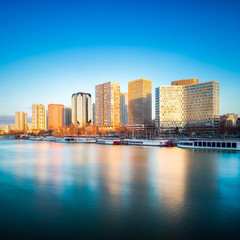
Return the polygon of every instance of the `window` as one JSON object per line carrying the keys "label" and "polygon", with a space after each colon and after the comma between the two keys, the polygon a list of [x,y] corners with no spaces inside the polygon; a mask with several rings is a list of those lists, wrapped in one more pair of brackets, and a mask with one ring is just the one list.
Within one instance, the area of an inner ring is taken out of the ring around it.
{"label": "window", "polygon": [[212,142],[212,147],[215,147],[216,145],[216,143],[214,142]]}
{"label": "window", "polygon": [[197,146],[197,142],[194,142],[194,146]]}
{"label": "window", "polygon": [[199,142],[199,146],[201,147],[202,146],[202,142]]}
{"label": "window", "polygon": [[226,147],[226,143],[224,141],[222,144],[223,149],[224,148]]}
{"label": "window", "polygon": [[237,148],[236,143],[232,143],[232,148],[236,148],[236,146]]}
{"label": "window", "polygon": [[211,147],[211,142],[207,142],[207,146],[210,147]]}
{"label": "window", "polygon": [[206,147],[206,142],[203,142],[203,146]]}
{"label": "window", "polygon": [[217,142],[217,147],[220,147],[220,142]]}
{"label": "window", "polygon": [[231,148],[231,143],[227,143],[227,148]]}

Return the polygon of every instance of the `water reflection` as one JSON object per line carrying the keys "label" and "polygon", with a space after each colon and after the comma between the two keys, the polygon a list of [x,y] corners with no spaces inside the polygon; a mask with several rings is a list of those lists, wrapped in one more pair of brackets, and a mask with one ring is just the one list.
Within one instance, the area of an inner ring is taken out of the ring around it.
{"label": "water reflection", "polygon": [[[74,231],[79,232],[79,225],[90,224],[96,231],[101,225],[101,231],[110,231],[103,226],[108,226],[114,231],[130,232],[133,228],[142,231],[146,231],[150,234],[170,234],[177,233],[184,237],[189,228],[186,223],[190,224],[192,230],[198,226],[204,227],[207,218],[209,228],[215,231],[217,227],[233,230],[236,224],[231,222],[240,218],[240,153],[233,153],[198,151],[192,151],[174,148],[139,147],[129,146],[103,146],[95,144],[69,144],[23,141],[3,141],[0,147],[0,188],[1,194],[0,203],[12,199],[13,204],[17,201],[33,219],[44,224],[47,218],[53,224],[56,218],[60,218],[62,222],[54,226],[66,226],[62,229],[69,229],[75,226]],[[9,203],[9,211],[19,211]],[[68,224],[67,219],[74,219],[75,225]],[[9,215],[3,216],[11,221],[15,221]],[[24,198],[29,203],[24,205]]]}
{"label": "water reflection", "polygon": [[157,149],[153,152],[154,154],[151,159],[150,174],[150,180],[152,184],[152,191],[159,196],[162,202],[163,201],[167,208],[173,209],[180,208],[184,204],[186,188],[186,176],[188,168],[189,155],[189,151],[181,150],[177,148],[173,148],[171,149]]}

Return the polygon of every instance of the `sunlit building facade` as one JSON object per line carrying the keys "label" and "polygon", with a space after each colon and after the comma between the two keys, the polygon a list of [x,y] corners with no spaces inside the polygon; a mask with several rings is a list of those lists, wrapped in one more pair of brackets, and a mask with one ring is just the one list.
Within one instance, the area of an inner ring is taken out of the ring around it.
{"label": "sunlit building facade", "polygon": [[120,112],[121,124],[124,125],[128,124],[128,93],[121,92],[120,95]]}
{"label": "sunlit building facade", "polygon": [[132,125],[139,124],[147,124],[151,123],[152,119],[152,81],[147,79],[137,79],[139,80],[135,80],[128,83],[128,124]]}
{"label": "sunlit building facade", "polygon": [[184,79],[180,80],[172,81],[171,84],[172,86],[176,86],[181,85],[179,86],[190,85],[197,84],[199,83],[199,79]]}
{"label": "sunlit building facade", "polygon": [[[215,81],[200,83],[199,84],[198,79],[186,79],[172,82],[172,86],[162,86],[155,89],[155,121],[157,127],[159,128],[168,130],[169,129],[191,127],[206,127],[210,129],[217,128],[219,123],[219,83]],[[181,85],[181,81],[183,81],[183,85]]]}
{"label": "sunlit building facade", "polygon": [[227,113],[229,114],[226,114],[226,126],[229,127],[236,127],[236,125],[238,118],[238,114],[231,113]]}
{"label": "sunlit building facade", "polygon": [[82,127],[83,126],[87,124],[92,124],[92,107],[91,94],[87,93],[79,92],[74,94],[73,94],[71,99],[72,113],[72,123],[76,126]]}
{"label": "sunlit building facade", "polygon": [[16,124],[10,124],[9,130],[12,130],[13,131],[17,129],[16,126]]}
{"label": "sunlit building facade", "polygon": [[48,129],[53,130],[62,128],[64,125],[64,105],[58,104],[49,104],[48,107]]}
{"label": "sunlit building facade", "polygon": [[21,112],[15,112],[15,120],[16,130],[21,131],[27,131],[27,113]]}
{"label": "sunlit building facade", "polygon": [[155,89],[155,123],[158,128],[169,128],[184,127],[186,123],[186,119],[184,113],[185,100],[184,87],[182,86],[162,86]]}
{"label": "sunlit building facade", "polygon": [[111,127],[115,127],[120,125],[120,83],[114,82],[108,82],[103,84],[97,85],[95,87],[95,97],[96,111],[95,115],[96,119],[96,124],[99,126]]}
{"label": "sunlit building facade", "polygon": [[9,131],[9,125],[2,125],[3,134],[4,133],[8,133]]}
{"label": "sunlit building facade", "polygon": [[46,124],[46,116],[45,105],[41,104],[33,104],[32,107],[32,129],[35,130],[45,130],[47,129]]}

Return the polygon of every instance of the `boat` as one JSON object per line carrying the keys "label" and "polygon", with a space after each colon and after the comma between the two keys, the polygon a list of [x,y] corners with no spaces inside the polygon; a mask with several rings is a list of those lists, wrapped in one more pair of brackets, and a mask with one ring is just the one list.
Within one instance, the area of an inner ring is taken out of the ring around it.
{"label": "boat", "polygon": [[44,138],[41,136],[31,136],[31,138],[30,136],[28,140],[35,141],[42,141]]}
{"label": "boat", "polygon": [[78,143],[96,143],[97,142],[96,138],[75,138],[77,144]]}
{"label": "boat", "polygon": [[119,140],[114,139],[116,140],[113,139],[98,139],[97,142],[98,144],[109,145],[120,145],[121,143],[121,141]]}
{"label": "boat", "polygon": [[217,150],[225,150],[236,151],[240,151],[240,142],[236,141],[227,141],[215,140],[217,141],[209,140],[201,140],[191,141],[187,140],[189,141],[181,141],[176,145],[180,148],[194,149],[198,149]]}
{"label": "boat", "polygon": [[48,136],[44,137],[43,141],[55,141],[55,137],[53,136]]}
{"label": "boat", "polygon": [[170,147],[174,146],[173,142],[168,140],[152,140],[136,139],[124,139],[123,142],[124,145],[130,145],[147,146],[151,146],[166,147]]}
{"label": "boat", "polygon": [[57,138],[56,137],[55,142],[62,143],[76,143],[76,139],[73,137],[66,137],[62,138]]}

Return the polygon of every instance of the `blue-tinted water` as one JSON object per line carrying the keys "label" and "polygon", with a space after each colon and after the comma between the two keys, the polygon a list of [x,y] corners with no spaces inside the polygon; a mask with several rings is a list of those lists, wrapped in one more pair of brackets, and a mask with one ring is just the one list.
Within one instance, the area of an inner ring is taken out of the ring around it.
{"label": "blue-tinted water", "polygon": [[141,147],[125,146],[107,146],[92,144],[70,144],[7,140],[0,140],[0,227],[1,240],[11,236],[20,239],[84,239],[88,238],[103,239],[224,239],[240,239],[240,153],[196,151],[173,148]]}

